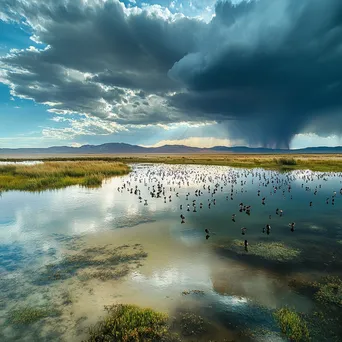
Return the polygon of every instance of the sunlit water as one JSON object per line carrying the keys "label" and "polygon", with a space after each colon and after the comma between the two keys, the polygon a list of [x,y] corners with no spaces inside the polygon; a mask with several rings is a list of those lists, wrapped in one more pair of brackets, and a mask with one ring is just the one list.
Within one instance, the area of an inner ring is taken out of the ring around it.
{"label": "sunlit water", "polygon": [[[32,193],[14,191],[3,193],[0,199],[0,341],[80,341],[87,337],[85,328],[94,323],[104,314],[103,306],[117,303],[130,303],[150,307],[173,314],[177,310],[187,308],[194,309],[217,325],[221,337],[234,337],[235,330],[267,328],[270,335],[255,336],[254,340],[282,341],[271,311],[287,304],[307,313],[314,309],[315,304],[308,298],[295,293],[287,286],[289,278],[335,273],[330,252],[342,245],[341,190],[341,175],[312,173],[308,171],[297,171],[285,174],[261,170],[247,171],[225,167],[197,166],[134,165],[131,175],[107,180],[100,189],[87,189],[76,186],[61,190]],[[65,256],[83,248],[96,248],[100,251],[107,245],[120,246],[126,244],[130,248],[138,242],[149,256],[119,280],[82,279],[82,271],[76,270],[69,278],[45,282],[36,280],[47,264],[60,262]],[[248,258],[248,253],[233,255],[218,252],[217,247],[228,239],[248,240],[250,249],[259,242],[281,242],[300,251],[306,258],[304,263],[270,263],[261,259]],[[61,315],[46,318],[23,329],[10,323],[9,312],[26,305],[35,306],[43,305],[59,309]],[[162,184],[165,192],[160,198],[152,197],[150,193],[158,189],[158,183]],[[252,206],[250,215],[239,211],[239,203]],[[187,290],[202,290],[205,294],[181,294]],[[72,299],[66,304],[61,297],[67,291]],[[271,225],[270,235],[263,233],[263,228],[267,223]],[[289,222],[295,222],[295,232],[290,231]],[[241,227],[247,227],[246,236],[241,234]],[[276,215],[276,208],[283,211],[283,216]],[[212,232],[206,240],[205,228]],[[181,223],[180,214],[185,215],[185,223]],[[196,190],[203,192],[199,197],[194,194]],[[232,214],[236,214],[235,222],[232,221]]]}

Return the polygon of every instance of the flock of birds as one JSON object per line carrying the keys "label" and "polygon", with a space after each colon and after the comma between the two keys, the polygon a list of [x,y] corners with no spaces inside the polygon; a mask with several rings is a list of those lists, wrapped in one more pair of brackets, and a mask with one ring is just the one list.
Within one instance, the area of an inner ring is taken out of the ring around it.
{"label": "flock of birds", "polygon": [[[181,224],[185,223],[185,216],[183,212],[197,212],[197,208],[202,209],[205,205],[205,201],[201,199],[207,192],[209,197],[206,205],[209,209],[217,203],[215,196],[218,192],[224,192],[228,195],[225,196],[226,200],[234,200],[234,196],[240,192],[248,192],[245,188],[248,176],[252,178],[251,183],[257,182],[259,188],[256,195],[261,198],[260,201],[263,206],[268,198],[260,193],[266,193],[265,189],[269,190],[270,197],[280,191],[285,198],[286,192],[292,200],[292,181],[298,180],[302,181],[301,188],[316,195],[323,185],[316,185],[313,189],[307,184],[316,180],[327,181],[329,176],[342,177],[342,173],[320,173],[296,171],[287,174],[283,174],[273,171],[242,169],[244,170],[228,169],[224,169],[202,166],[199,168],[181,165],[182,166],[147,166],[144,173],[139,169],[135,169],[117,190],[120,192],[126,191],[137,196],[141,204],[144,200],[144,205],[148,205],[148,198],[143,198],[141,188],[143,186],[148,189],[147,193],[153,199],[157,199],[164,200],[164,203],[172,202],[173,196],[177,198],[183,197],[187,203],[179,205]],[[244,212],[249,216],[251,213],[251,205],[241,202],[239,205],[239,212]],[[334,205],[337,192],[333,190],[332,195],[326,198],[326,204]],[[263,228],[262,232],[269,235],[271,231],[271,227],[268,222]],[[196,188],[192,194],[187,191],[184,195],[183,188],[189,188],[193,186]],[[204,232],[207,239],[215,233],[206,228]],[[283,216],[283,210],[278,208],[274,211],[276,215]],[[295,222],[290,222],[289,227],[291,232],[295,231]],[[241,234],[246,235],[247,231],[247,227],[241,227]],[[236,223],[236,214],[232,214],[231,220]],[[248,250],[248,241],[245,239],[244,244],[246,251]],[[313,207],[313,201],[309,201],[309,206]],[[342,188],[338,191],[342,196]],[[268,217],[270,221],[272,217],[270,213]]]}

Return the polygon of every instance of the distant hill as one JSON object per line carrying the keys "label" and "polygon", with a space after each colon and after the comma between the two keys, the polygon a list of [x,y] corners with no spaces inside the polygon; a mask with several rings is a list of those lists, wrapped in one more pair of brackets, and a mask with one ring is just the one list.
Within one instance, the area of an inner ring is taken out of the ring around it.
{"label": "distant hill", "polygon": [[159,147],[144,147],[136,145],[132,145],[123,143],[106,143],[108,144],[96,145],[84,145],[79,147],[59,146],[55,146],[47,148],[20,148],[14,149],[4,148],[0,149],[0,155],[21,155],[44,154],[72,154],[76,155],[85,154],[158,154],[185,154],[208,153],[235,153],[246,154],[250,153],[259,154],[317,154],[329,154],[342,153],[342,146],[332,147],[313,147],[301,149],[295,149],[291,150],[285,149],[256,148],[252,148],[244,146],[233,146],[235,147],[218,146],[210,148],[204,148],[190,147],[182,145],[166,145]]}

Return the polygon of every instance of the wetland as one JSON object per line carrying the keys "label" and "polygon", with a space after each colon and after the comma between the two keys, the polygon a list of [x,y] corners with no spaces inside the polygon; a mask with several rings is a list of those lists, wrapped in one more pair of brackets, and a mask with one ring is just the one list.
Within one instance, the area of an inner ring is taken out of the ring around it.
{"label": "wetland", "polygon": [[[235,168],[227,166],[135,163],[120,167],[120,172],[108,171],[106,161],[102,161],[105,165],[95,170],[102,180],[95,187],[73,180],[65,186],[51,186],[49,192],[36,185],[32,188],[4,189],[0,198],[0,341],[7,341],[227,341],[340,341],[342,334],[342,217],[342,174],[338,172],[321,172],[306,170],[267,170],[263,168]],[[57,160],[36,165],[3,165],[8,176],[16,172],[26,179],[30,173],[30,167],[41,168],[40,177],[74,177],[66,165],[56,166]],[[73,161],[80,164],[76,178],[90,177],[91,172],[85,162]],[[111,336],[113,329],[119,334],[115,337]]]}

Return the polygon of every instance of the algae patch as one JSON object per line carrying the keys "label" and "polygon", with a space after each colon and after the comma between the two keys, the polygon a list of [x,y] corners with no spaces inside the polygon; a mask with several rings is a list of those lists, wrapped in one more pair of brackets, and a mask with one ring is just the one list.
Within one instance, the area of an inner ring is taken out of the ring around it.
{"label": "algae patch", "polygon": [[57,310],[45,307],[40,307],[22,306],[11,310],[8,314],[8,323],[15,325],[26,325],[34,323],[44,318],[55,316],[57,316],[61,313]]}
{"label": "algae patch", "polygon": [[264,259],[271,261],[284,262],[293,261],[291,260],[299,259],[301,254],[300,250],[287,246],[283,243],[279,242],[260,242],[248,245],[248,251],[245,251],[244,246],[244,241],[240,240],[233,240],[223,245],[222,244],[217,246],[218,250],[232,252],[238,254],[246,254]]}
{"label": "algae patch", "polygon": [[77,275],[79,280],[84,281],[94,278],[104,281],[112,279],[116,280],[123,277],[128,274],[133,267],[138,267],[147,256],[141,245],[133,245],[135,246],[124,245],[117,247],[111,245],[99,246],[101,247],[86,248],[64,256],[58,263],[49,264],[45,266],[34,282],[39,285],[44,285],[55,281],[64,280]]}

